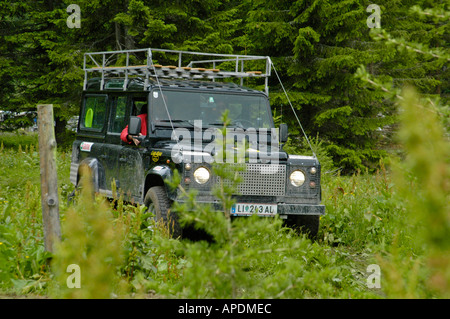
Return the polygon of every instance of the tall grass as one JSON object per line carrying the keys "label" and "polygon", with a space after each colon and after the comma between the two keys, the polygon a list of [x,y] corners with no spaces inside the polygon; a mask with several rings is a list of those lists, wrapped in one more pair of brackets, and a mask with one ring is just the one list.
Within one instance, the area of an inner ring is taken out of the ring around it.
{"label": "tall grass", "polygon": [[[50,255],[44,250],[41,206],[40,201],[40,186],[39,155],[34,144],[21,144],[22,136],[18,135],[15,141],[10,141],[14,148],[0,147],[0,278],[0,288],[13,293],[31,293],[42,292],[47,288],[50,277],[47,262]],[[71,157],[64,153],[58,152],[57,160],[58,172],[61,177],[59,181],[59,195],[63,197],[71,188],[66,173],[70,166],[67,159]],[[61,207],[63,210],[66,204],[62,202]],[[8,138],[12,138],[12,134],[8,134]]]}
{"label": "tall grass", "polygon": [[420,253],[420,247],[416,247],[414,234],[417,230],[417,225],[411,222],[403,200],[399,196],[392,176],[381,161],[379,170],[374,174],[358,173],[348,177],[337,176],[324,184],[323,195],[327,213],[321,220],[322,225],[321,230],[323,242],[333,246],[342,245],[351,247],[356,250],[383,251],[396,240],[406,249],[412,249],[416,254]]}
{"label": "tall grass", "polygon": [[38,145],[38,134],[34,132],[27,132],[23,130],[18,130],[14,132],[2,132],[0,135],[0,148],[12,148],[18,150],[19,148],[23,149],[33,147],[36,149]]}

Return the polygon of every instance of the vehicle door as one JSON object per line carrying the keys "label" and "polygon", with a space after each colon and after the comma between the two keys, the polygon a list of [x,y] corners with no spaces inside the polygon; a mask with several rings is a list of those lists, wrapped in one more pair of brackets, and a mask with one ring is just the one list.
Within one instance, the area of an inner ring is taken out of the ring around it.
{"label": "vehicle door", "polygon": [[[142,154],[146,151],[142,147],[123,142],[118,161],[119,169],[119,180],[120,190],[124,193],[126,200],[130,200],[138,201],[143,198],[144,170],[143,158]],[[136,95],[130,96],[129,107],[131,110],[131,115],[136,116],[147,111],[147,95]],[[128,125],[129,117],[128,115],[126,122]]]}
{"label": "vehicle door", "polygon": [[120,138],[120,134],[127,124],[129,116],[129,110],[128,103],[130,102],[128,95],[120,95],[112,94],[109,99],[110,113],[106,135],[101,157],[104,163],[106,186],[106,193],[110,196],[118,194],[112,194],[113,184],[114,182],[116,186],[116,190],[119,190],[121,186],[118,171],[119,173],[119,159],[123,146]]}

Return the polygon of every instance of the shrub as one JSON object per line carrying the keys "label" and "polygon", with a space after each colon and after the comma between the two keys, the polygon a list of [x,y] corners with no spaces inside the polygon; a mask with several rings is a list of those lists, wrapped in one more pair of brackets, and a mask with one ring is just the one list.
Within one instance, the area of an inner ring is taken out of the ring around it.
{"label": "shrub", "polygon": [[[76,205],[67,210],[62,226],[63,240],[57,245],[52,262],[52,270],[56,280],[51,292],[55,298],[109,298],[123,293],[123,285],[120,281],[119,268],[123,262],[123,252],[122,248],[123,230],[120,223],[113,223],[113,216],[109,208],[101,198],[94,201],[90,175],[87,171],[81,178],[81,193]],[[77,265],[80,270],[80,288],[74,288],[67,285],[69,265]]]}

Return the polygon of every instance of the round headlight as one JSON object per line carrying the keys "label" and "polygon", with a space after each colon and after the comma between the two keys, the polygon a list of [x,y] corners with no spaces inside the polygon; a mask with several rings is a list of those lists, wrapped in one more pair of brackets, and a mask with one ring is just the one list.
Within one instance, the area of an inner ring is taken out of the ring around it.
{"label": "round headlight", "polygon": [[209,170],[203,167],[199,167],[199,168],[195,170],[194,175],[195,181],[199,184],[204,184],[208,181],[210,177],[210,173]]}
{"label": "round headlight", "polygon": [[289,178],[292,185],[297,187],[302,186],[305,180],[305,176],[303,172],[301,171],[297,170],[293,172],[292,172]]}

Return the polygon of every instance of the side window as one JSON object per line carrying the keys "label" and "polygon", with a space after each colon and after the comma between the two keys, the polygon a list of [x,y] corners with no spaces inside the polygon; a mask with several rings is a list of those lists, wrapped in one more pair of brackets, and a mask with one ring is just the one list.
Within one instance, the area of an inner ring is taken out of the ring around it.
{"label": "side window", "polygon": [[120,96],[115,98],[114,103],[114,104],[111,116],[111,120],[109,130],[109,132],[117,133],[121,133],[124,128],[126,127],[127,123],[126,119],[127,101],[127,96]]}
{"label": "side window", "polygon": [[106,118],[106,96],[96,95],[98,96],[86,96],[83,111],[80,121],[80,128],[89,130],[98,131],[102,131]]}

